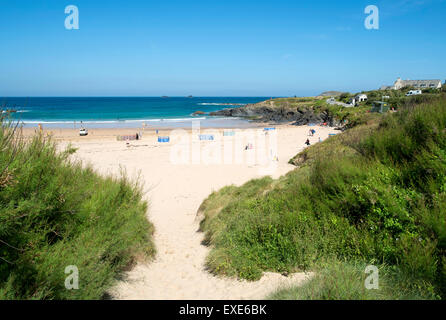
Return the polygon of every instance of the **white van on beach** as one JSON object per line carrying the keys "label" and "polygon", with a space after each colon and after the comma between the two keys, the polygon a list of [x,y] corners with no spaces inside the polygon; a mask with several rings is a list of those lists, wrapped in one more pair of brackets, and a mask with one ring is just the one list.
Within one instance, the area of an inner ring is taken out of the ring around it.
{"label": "white van on beach", "polygon": [[410,90],[407,94],[406,92],[406,96],[418,95],[422,94],[422,91],[420,90]]}

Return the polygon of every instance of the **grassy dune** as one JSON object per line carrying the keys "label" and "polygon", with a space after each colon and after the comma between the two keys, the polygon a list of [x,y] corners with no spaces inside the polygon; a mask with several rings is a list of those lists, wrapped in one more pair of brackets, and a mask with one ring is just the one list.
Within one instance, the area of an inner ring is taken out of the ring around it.
{"label": "grassy dune", "polygon": [[[378,118],[363,118],[357,126],[308,149],[293,159],[301,167],[276,180],[265,178],[251,181],[240,187],[230,186],[212,194],[205,200],[200,209],[205,216],[200,227],[205,233],[205,240],[212,248],[207,260],[207,267],[214,273],[254,280],[259,278],[263,271],[289,272],[306,270],[317,271],[317,276],[303,287],[276,293],[272,298],[291,299],[400,299],[437,299],[446,297],[446,97],[438,95],[434,97],[411,99],[399,108],[399,112]],[[380,270],[380,290],[364,290],[365,268],[367,264],[375,264]]]}
{"label": "grassy dune", "polygon": [[[119,274],[133,263],[137,257],[151,257],[154,251],[151,235],[153,228],[146,218],[147,205],[142,199],[141,186],[136,182],[127,180],[123,174],[121,178],[100,176],[89,167],[84,168],[79,164],[68,160],[69,155],[76,150],[69,149],[59,154],[52,140],[37,134],[31,141],[25,142],[17,129],[2,121],[0,134],[0,299],[101,299]],[[79,290],[69,290],[65,289],[65,268],[70,265],[78,266],[79,274]]]}

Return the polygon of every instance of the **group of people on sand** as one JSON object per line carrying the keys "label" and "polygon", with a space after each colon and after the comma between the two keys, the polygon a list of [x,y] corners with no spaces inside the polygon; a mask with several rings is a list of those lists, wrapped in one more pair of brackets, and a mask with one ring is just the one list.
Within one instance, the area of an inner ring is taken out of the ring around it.
{"label": "group of people on sand", "polygon": [[[315,136],[314,135],[316,132],[316,130],[312,128],[312,129],[309,130],[309,134],[307,135],[311,136]],[[305,143],[307,146],[310,146],[311,142],[310,144],[310,141],[308,137]]]}
{"label": "group of people on sand", "polygon": [[[314,135],[316,132],[316,130],[312,129],[310,129],[309,132],[309,136],[314,136]],[[309,146],[311,145],[309,138],[307,138],[305,142],[306,145]],[[322,140],[320,136],[318,142],[322,142]]]}

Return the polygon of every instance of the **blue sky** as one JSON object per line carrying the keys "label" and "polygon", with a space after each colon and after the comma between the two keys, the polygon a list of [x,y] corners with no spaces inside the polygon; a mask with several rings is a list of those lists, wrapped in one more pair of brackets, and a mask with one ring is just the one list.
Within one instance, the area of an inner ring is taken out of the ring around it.
{"label": "blue sky", "polygon": [[[253,1],[235,0],[207,1],[162,1],[24,0],[0,0],[0,96],[182,96],[191,94],[197,96],[267,96],[314,95],[326,90],[358,91],[377,88],[383,84],[391,84],[399,76],[406,79],[433,78],[446,79],[446,0],[403,0],[299,1],[295,0]],[[365,7],[372,4],[380,8],[380,30],[368,30],[364,27]],[[79,30],[65,30],[66,5],[76,5],[79,9]]]}

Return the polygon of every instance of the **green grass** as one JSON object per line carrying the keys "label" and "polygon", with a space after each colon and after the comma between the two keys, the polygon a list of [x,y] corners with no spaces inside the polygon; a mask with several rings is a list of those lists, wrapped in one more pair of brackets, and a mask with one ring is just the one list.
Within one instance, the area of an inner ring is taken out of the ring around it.
{"label": "green grass", "polygon": [[[312,111],[316,114],[326,113],[331,118],[342,124],[346,128],[352,128],[356,126],[377,121],[375,120],[381,116],[370,112],[374,102],[383,100],[383,96],[387,96],[386,100],[389,104],[390,108],[399,109],[412,104],[428,103],[437,99],[441,91],[436,89],[426,89],[422,95],[405,97],[405,94],[410,90],[415,88],[406,87],[399,90],[374,90],[360,92],[368,95],[368,100],[355,107],[346,107],[338,105],[332,105],[327,103],[327,97],[306,97],[284,98],[277,98],[265,101],[256,104],[254,105],[260,108],[266,107],[284,111],[288,110],[304,112],[308,111]],[[358,94],[342,93],[339,97],[335,98],[340,102],[349,103],[350,98],[354,97]],[[251,117],[252,121],[260,117]]]}
{"label": "green grass", "polygon": [[[259,279],[263,271],[288,272],[307,270],[319,270],[321,275],[335,272],[329,266],[337,261],[345,261],[347,267],[372,263],[378,266],[387,266],[399,276],[387,276],[392,286],[388,291],[373,295],[360,293],[350,295],[344,289],[332,294],[337,298],[402,298],[398,291],[407,291],[406,297],[421,298],[445,298],[446,290],[446,98],[437,96],[433,98],[406,101],[397,113],[373,119],[367,118],[355,127],[308,149],[305,154],[294,159],[301,167],[276,180],[268,178],[251,181],[240,187],[228,187],[211,195],[202,205],[200,209],[204,215],[201,225],[206,241],[212,248],[206,263],[211,272],[253,280]],[[408,288],[403,279],[413,279],[418,285]],[[349,277],[345,276],[340,278],[348,288]],[[315,287],[321,280],[312,280]],[[316,295],[324,297],[325,293],[321,292]],[[329,290],[322,285],[321,291]]]}
{"label": "green grass", "polygon": [[429,283],[413,277],[401,272],[397,267],[384,265],[380,265],[378,269],[379,280],[377,289],[366,289],[365,282],[368,275],[364,272],[367,266],[364,262],[342,262],[335,260],[329,263],[325,263],[318,267],[314,276],[309,281],[298,287],[293,287],[279,290],[270,295],[267,299],[276,300],[398,300],[419,300],[428,299],[430,300],[439,299],[435,292],[434,287]]}
{"label": "green grass", "polygon": [[332,118],[341,122],[350,127],[365,123],[370,120],[378,116],[369,113],[372,105],[364,104],[358,107],[345,107],[337,105],[331,105],[326,102],[327,98],[315,97],[306,97],[304,98],[278,98],[259,103],[256,106],[261,107],[265,106],[272,107],[279,110],[298,110],[302,112],[312,111],[316,114],[326,113]]}
{"label": "green grass", "polygon": [[[155,252],[151,237],[153,228],[146,218],[147,205],[142,199],[141,187],[138,182],[128,180],[123,173],[121,177],[101,177],[91,168],[69,160],[69,155],[76,151],[71,148],[59,153],[51,140],[40,135],[27,142],[21,138],[19,131],[1,119],[0,139],[0,299],[101,299],[120,274],[139,258],[151,257]],[[68,265],[77,265],[79,272],[79,290],[66,290],[64,283],[67,276],[64,272]]]}

